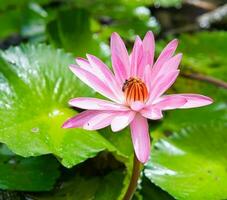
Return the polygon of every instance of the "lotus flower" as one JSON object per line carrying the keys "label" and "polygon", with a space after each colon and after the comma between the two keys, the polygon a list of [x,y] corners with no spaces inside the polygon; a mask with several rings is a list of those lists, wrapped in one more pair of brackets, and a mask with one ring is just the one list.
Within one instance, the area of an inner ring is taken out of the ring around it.
{"label": "lotus flower", "polygon": [[190,108],[204,106],[212,103],[212,99],[205,96],[194,94],[178,94],[164,95],[164,93],[175,81],[179,73],[178,67],[182,57],[181,53],[174,55],[178,42],[176,39],[171,41],[163,50],[154,64],[155,43],[153,33],[149,31],[142,40],[137,35],[131,54],[128,53],[124,43],[117,33],[113,33],[111,37],[111,55],[113,72],[99,59],[92,55],[87,54],[87,59],[79,58],[76,59],[76,65],[71,65],[70,68],[77,77],[91,88],[105,97],[110,100],[85,97],[80,97],[72,99],[68,102],[71,106],[87,110],[78,114],[74,117],[68,120],[63,124],[63,128],[83,128],[89,130],[94,130],[101,129],[110,125],[113,132],[120,131],[129,125],[131,130],[131,136],[136,156],[141,163],[147,162],[150,154],[150,140],[148,123],[148,119],[153,120],[160,120],[163,116],[162,111],[174,109]]}

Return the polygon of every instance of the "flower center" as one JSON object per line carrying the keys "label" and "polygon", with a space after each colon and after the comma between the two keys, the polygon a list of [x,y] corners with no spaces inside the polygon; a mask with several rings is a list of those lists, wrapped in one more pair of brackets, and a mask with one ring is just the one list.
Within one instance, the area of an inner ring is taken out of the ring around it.
{"label": "flower center", "polygon": [[126,100],[127,103],[129,104],[135,101],[140,101],[144,102],[148,97],[148,92],[147,88],[145,84],[140,78],[134,77],[130,77],[128,80],[127,78],[123,85],[122,90],[124,92]]}

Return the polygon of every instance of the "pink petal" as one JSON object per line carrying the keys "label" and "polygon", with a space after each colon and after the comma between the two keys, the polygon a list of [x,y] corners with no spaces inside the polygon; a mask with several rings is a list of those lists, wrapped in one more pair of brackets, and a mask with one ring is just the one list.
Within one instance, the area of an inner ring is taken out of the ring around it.
{"label": "pink petal", "polygon": [[130,65],[131,67],[130,76],[137,76],[138,70],[140,67],[141,62],[143,54],[142,42],[140,38],[137,36],[133,47],[132,52],[130,56]]}
{"label": "pink petal", "polygon": [[[123,94],[121,90],[121,89],[117,83],[114,76],[112,72],[101,60],[96,57],[92,55],[87,54],[87,56],[88,60],[81,58],[76,58],[76,61],[79,66],[83,69],[90,72],[106,84],[112,92],[113,92],[117,99],[119,99],[119,103],[123,101]],[[76,65],[71,65],[72,67],[76,67]]]}
{"label": "pink petal", "polygon": [[140,111],[142,109],[144,109],[142,108],[146,105],[142,102],[140,101],[134,101],[136,102],[132,102],[130,106],[132,110],[136,111]]}
{"label": "pink petal", "polygon": [[107,87],[105,83],[104,83],[94,75],[88,71],[85,70],[79,67],[71,66],[70,67],[70,68],[75,75],[82,81],[90,87],[104,96],[114,101],[118,101],[112,91]]}
{"label": "pink petal", "polygon": [[147,107],[141,110],[140,113],[143,117],[153,120],[158,120],[162,118],[163,118],[162,112],[161,109],[157,108],[159,107],[154,107],[151,106]]}
{"label": "pink petal", "polygon": [[86,59],[78,57],[78,58],[75,59],[77,64],[83,69],[88,70],[86,71],[92,72],[93,71],[90,65],[90,64]]}
{"label": "pink petal", "polygon": [[144,69],[144,75],[142,80],[144,80],[146,87],[147,85],[148,92],[150,92],[152,87],[154,86],[151,84],[152,80],[151,81],[152,73],[152,67],[150,65],[146,65]]}
{"label": "pink petal", "polygon": [[111,82],[116,80],[114,80],[114,76],[110,69],[98,58],[92,55],[88,54],[87,55],[88,61],[93,70],[93,73],[100,78],[100,79],[104,81],[108,79],[109,81],[110,79]]}
{"label": "pink petal", "polygon": [[91,98],[82,97],[78,98],[70,99],[69,104],[72,106],[83,109],[96,110],[112,110],[121,111],[125,111],[129,110],[129,108],[122,105],[105,100],[95,98]]}
{"label": "pink petal", "polygon": [[172,57],[178,45],[178,41],[179,40],[175,39],[173,40],[168,44],[167,45],[163,50],[159,56],[153,67],[152,74],[157,74],[158,72],[161,68],[164,63]]}
{"label": "pink petal", "polygon": [[192,108],[204,106],[208,105],[214,102],[213,101],[210,97],[209,99],[209,97],[197,94],[178,94],[174,95],[171,95],[175,97],[176,96],[184,97],[187,101],[184,105],[179,108]]}
{"label": "pink petal", "polygon": [[165,95],[159,98],[159,99],[155,101],[154,105],[152,105],[153,107],[158,108],[161,110],[169,110],[179,108],[185,105],[187,102],[186,98],[182,96],[178,95]]}
{"label": "pink petal", "polygon": [[111,122],[114,116],[115,116],[119,113],[115,112],[109,111],[91,111],[87,110],[89,111],[85,111],[68,120],[64,123],[62,127],[65,128],[83,128],[87,130],[97,130],[105,127],[109,125],[110,125]]}
{"label": "pink petal", "polygon": [[174,52],[175,52],[178,45],[178,41],[179,40],[175,39],[173,40],[166,45],[166,46],[160,54],[155,64],[154,65],[155,68],[158,68],[162,66],[162,64],[164,64],[167,60],[173,56]]}
{"label": "pink petal", "polygon": [[153,78],[156,77],[154,78],[158,78],[164,74],[170,72],[170,71],[174,71],[177,70],[182,58],[182,54],[180,53],[176,55],[171,58],[164,63],[160,69],[157,74],[152,73],[154,74],[152,74]]}
{"label": "pink petal", "polygon": [[111,123],[111,128],[113,132],[116,132],[121,130],[128,126],[134,118],[135,116],[135,112],[130,111],[128,112],[122,112],[118,114],[118,115],[114,117]]}
{"label": "pink petal", "polygon": [[[146,66],[150,66],[148,67],[152,68],[154,58],[155,44],[153,33],[150,31],[148,31],[144,38],[140,48],[138,51],[139,52],[137,57],[139,58],[139,62],[137,62],[137,71],[136,75],[137,77],[141,77],[143,79],[146,72],[145,71]],[[141,58],[142,56],[142,60]],[[134,62],[135,64],[135,61]]]}
{"label": "pink petal", "polygon": [[155,42],[153,33],[150,31],[148,31],[145,36],[143,40],[143,51],[144,57],[142,58],[146,61],[144,61],[144,66],[148,65],[152,66],[153,64],[155,48]]}
{"label": "pink petal", "polygon": [[111,48],[112,64],[115,75],[119,83],[122,85],[127,78],[128,78],[129,72],[129,58],[127,50],[124,43],[120,37],[117,33],[113,33],[111,37]]}
{"label": "pink petal", "polygon": [[179,70],[175,70],[165,74],[159,79],[157,79],[153,86],[152,90],[151,90],[149,99],[147,103],[148,104],[152,103],[155,99],[161,96],[166,90],[170,88],[175,81],[177,77],[179,74]]}
{"label": "pink petal", "polygon": [[131,123],[130,125],[131,131],[131,135],[135,152],[136,155],[138,159],[141,163],[144,163],[148,161],[150,153],[150,139],[148,125],[147,119],[146,119],[139,114],[136,114],[135,118],[134,119]]}
{"label": "pink petal", "polygon": [[87,54],[87,57],[89,62],[93,69],[93,73],[109,87],[118,99],[119,99],[121,103],[123,99],[123,94],[121,88],[117,82],[112,72],[101,60],[96,57],[92,55]]}

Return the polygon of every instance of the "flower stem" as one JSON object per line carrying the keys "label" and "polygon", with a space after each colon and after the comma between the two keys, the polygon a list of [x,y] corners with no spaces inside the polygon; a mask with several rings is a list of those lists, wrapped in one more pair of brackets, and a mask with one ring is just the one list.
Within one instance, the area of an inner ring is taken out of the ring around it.
{"label": "flower stem", "polygon": [[207,82],[216,86],[221,87],[227,89],[227,82],[221,80],[213,77],[200,74],[192,73],[190,74],[186,73],[182,73],[181,76],[183,76],[183,77],[196,80],[201,81]]}
{"label": "flower stem", "polygon": [[140,175],[140,170],[142,163],[140,163],[140,162],[137,158],[134,152],[134,156],[133,169],[132,174],[129,186],[125,195],[123,199],[124,200],[131,200],[135,192],[137,187],[137,183]]}

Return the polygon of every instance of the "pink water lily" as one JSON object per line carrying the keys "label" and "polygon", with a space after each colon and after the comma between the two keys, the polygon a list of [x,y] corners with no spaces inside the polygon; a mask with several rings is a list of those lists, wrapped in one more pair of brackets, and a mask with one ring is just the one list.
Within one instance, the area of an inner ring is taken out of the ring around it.
{"label": "pink water lily", "polygon": [[163,50],[154,64],[155,43],[153,34],[149,30],[142,41],[137,35],[131,54],[129,55],[123,41],[117,33],[113,33],[111,37],[111,52],[113,73],[100,59],[92,55],[87,55],[87,59],[79,58],[76,59],[76,65],[71,65],[70,68],[75,75],[82,81],[97,92],[109,99],[107,100],[85,97],[75,98],[69,101],[69,105],[79,108],[87,110],[66,121],[62,128],[75,128],[79,127],[89,130],[97,130],[110,125],[113,132],[119,131],[130,125],[132,140],[136,156],[140,162],[144,163],[149,159],[150,151],[150,140],[148,124],[148,119],[153,120],[157,120],[163,117],[162,111],[180,108],[190,108],[204,106],[212,103],[212,99],[205,96],[194,94],[178,94],[164,95],[164,93],[175,81],[180,72],[178,68],[183,54],[174,55],[178,42],[176,39],[170,42]]}

